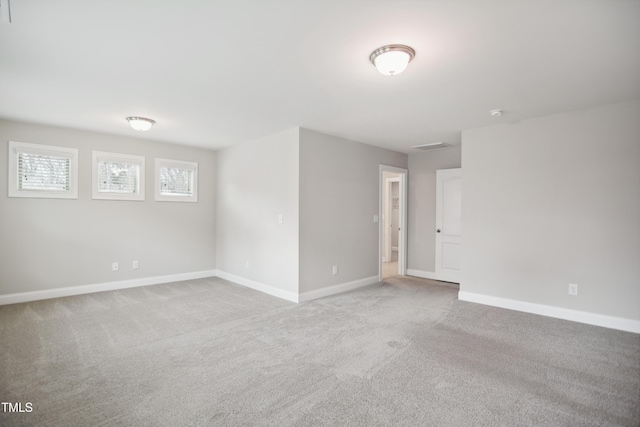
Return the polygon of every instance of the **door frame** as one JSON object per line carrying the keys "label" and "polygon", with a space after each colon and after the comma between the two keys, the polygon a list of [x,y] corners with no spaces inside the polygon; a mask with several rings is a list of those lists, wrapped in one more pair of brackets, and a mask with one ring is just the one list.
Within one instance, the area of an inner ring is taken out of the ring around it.
{"label": "door frame", "polygon": [[384,241],[383,237],[385,220],[382,219],[387,217],[387,212],[384,212],[383,203],[384,190],[385,181],[383,175],[384,172],[390,172],[399,175],[399,194],[401,198],[399,205],[400,210],[399,215],[400,229],[398,247],[398,275],[406,275],[407,265],[407,210],[408,188],[408,169],[379,164],[379,198],[378,221],[378,232],[379,236],[378,251],[378,280],[382,282],[382,265],[383,245]]}

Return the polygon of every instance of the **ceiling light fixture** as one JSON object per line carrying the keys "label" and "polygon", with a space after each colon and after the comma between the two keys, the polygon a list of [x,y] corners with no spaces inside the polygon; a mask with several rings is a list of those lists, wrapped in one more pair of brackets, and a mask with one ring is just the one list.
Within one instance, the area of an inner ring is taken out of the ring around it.
{"label": "ceiling light fixture", "polygon": [[408,64],[415,56],[415,51],[411,47],[404,45],[395,44],[383,46],[373,51],[370,55],[370,60],[371,62],[381,74],[392,76],[399,74],[405,70]]}
{"label": "ceiling light fixture", "polygon": [[500,117],[503,113],[503,111],[499,109],[495,109],[490,111],[490,115],[493,117]]}
{"label": "ceiling light fixture", "polygon": [[132,128],[138,131],[148,131],[156,122],[152,119],[141,117],[130,116],[126,118]]}

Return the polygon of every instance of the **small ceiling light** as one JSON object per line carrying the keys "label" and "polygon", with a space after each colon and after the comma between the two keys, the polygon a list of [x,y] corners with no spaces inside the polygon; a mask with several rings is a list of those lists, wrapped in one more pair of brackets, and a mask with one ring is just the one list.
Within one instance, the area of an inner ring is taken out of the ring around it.
{"label": "small ceiling light", "polygon": [[490,115],[493,117],[500,117],[503,113],[503,111],[499,109],[495,109],[490,111]]}
{"label": "small ceiling light", "polygon": [[370,60],[371,62],[381,74],[392,76],[399,74],[405,70],[408,64],[415,56],[415,50],[408,46],[395,44],[381,47],[373,51],[370,56]]}
{"label": "small ceiling light", "polygon": [[153,120],[148,118],[131,116],[126,118],[132,128],[138,131],[148,131],[156,122]]}

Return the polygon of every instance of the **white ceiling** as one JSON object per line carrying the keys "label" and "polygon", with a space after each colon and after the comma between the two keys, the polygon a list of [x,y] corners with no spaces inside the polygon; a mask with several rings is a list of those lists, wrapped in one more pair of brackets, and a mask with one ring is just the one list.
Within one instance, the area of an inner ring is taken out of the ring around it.
{"label": "white ceiling", "polygon": [[[11,0],[12,24],[0,23],[0,117],[83,129],[217,149],[296,126],[409,153],[410,146],[438,141],[459,144],[461,130],[640,97],[640,0],[411,0],[172,0]],[[382,77],[369,62],[369,53],[380,46],[395,43],[409,44],[417,54],[403,75]],[[131,130],[124,118],[133,114],[155,119],[157,123],[147,134]],[[494,107],[506,110],[498,120],[487,113]]]}

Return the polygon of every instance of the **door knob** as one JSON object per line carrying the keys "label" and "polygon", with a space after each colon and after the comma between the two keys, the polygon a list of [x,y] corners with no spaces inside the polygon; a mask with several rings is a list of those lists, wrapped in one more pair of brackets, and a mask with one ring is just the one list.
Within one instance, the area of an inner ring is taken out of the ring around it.
{"label": "door knob", "polygon": [[442,231],[439,229],[437,229],[436,232],[439,233]]}

